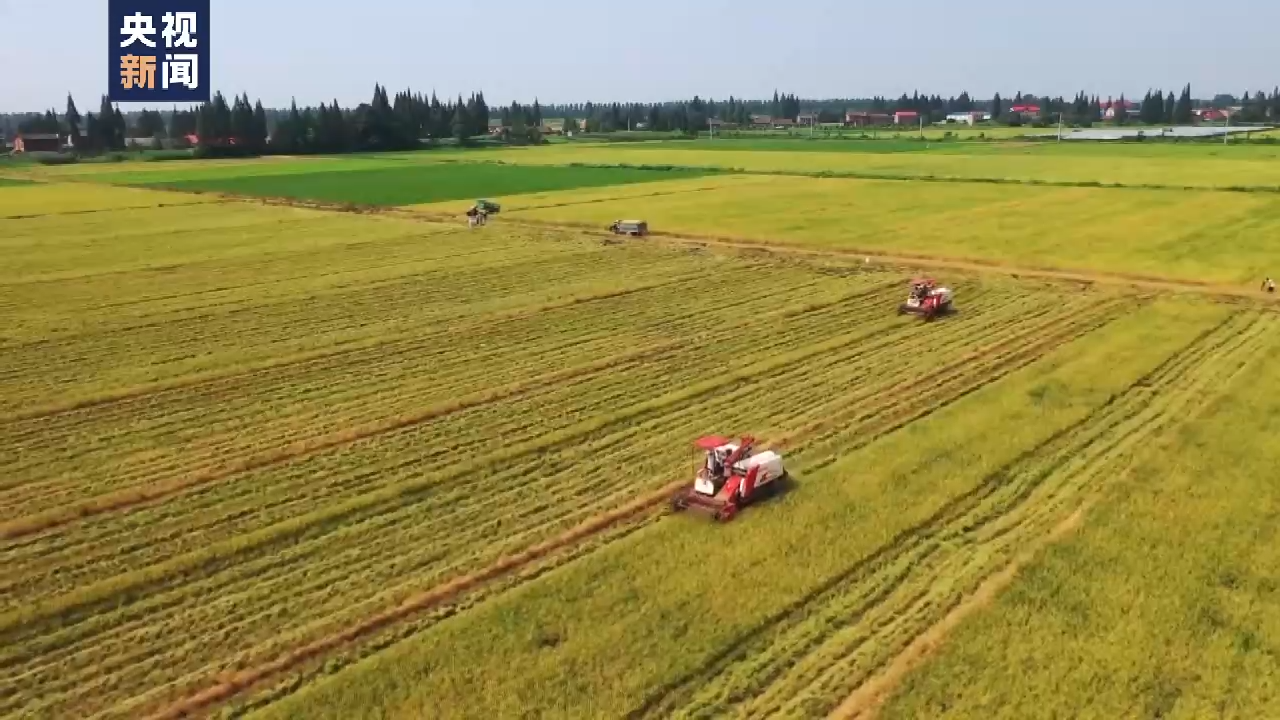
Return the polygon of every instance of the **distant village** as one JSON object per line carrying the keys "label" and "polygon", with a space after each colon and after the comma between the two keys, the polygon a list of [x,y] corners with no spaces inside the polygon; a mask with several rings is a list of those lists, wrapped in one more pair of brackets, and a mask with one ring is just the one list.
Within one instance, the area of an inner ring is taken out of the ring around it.
{"label": "distant village", "polygon": [[[751,115],[749,124],[725,122],[717,118],[707,118],[707,128],[713,132],[731,130],[788,130],[817,127],[862,128],[915,128],[923,125],[921,113],[914,111],[881,112],[849,111],[844,113],[843,122],[821,122],[817,113],[800,113],[794,118],[755,114]],[[19,132],[8,138],[0,137],[0,148],[14,154],[63,152],[77,146],[69,134]],[[148,149],[160,147],[181,148],[194,146],[199,139],[194,135],[190,134],[170,140],[156,137],[127,137],[124,146],[133,149]],[[1115,121],[1118,114],[1124,113],[1126,118],[1137,121],[1140,111],[1140,103],[1121,100],[1100,102],[1104,121]],[[1226,123],[1243,108],[1237,107],[1204,107],[1192,110],[1196,123]],[[540,129],[544,135],[579,134],[586,129],[586,119],[566,118],[558,123],[549,119]],[[948,113],[943,121],[929,125],[961,125],[974,126],[993,121],[989,111]],[[1007,121],[1012,117],[1030,124],[1041,116],[1041,106],[1032,104],[1012,105],[1000,120]],[[488,124],[490,136],[503,136],[511,130],[500,119],[491,118]],[[638,122],[631,129],[639,131],[647,130],[646,123]]]}

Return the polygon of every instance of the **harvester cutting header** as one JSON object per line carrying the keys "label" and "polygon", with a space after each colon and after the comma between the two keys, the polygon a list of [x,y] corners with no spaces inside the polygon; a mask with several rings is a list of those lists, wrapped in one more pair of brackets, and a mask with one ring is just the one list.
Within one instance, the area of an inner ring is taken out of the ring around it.
{"label": "harvester cutting header", "polygon": [[690,508],[708,513],[718,521],[730,521],[742,507],[776,489],[786,477],[781,456],[772,451],[753,452],[755,437],[745,436],[736,441],[720,436],[708,436],[697,439],[694,446],[705,453],[705,462],[697,472],[692,485],[676,494],[672,499],[672,510],[679,511]]}

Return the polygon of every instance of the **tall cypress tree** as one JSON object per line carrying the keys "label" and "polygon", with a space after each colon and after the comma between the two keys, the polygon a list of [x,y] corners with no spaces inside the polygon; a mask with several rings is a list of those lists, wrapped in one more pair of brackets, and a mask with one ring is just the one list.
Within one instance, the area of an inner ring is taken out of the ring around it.
{"label": "tall cypress tree", "polygon": [[82,119],[76,107],[70,92],[67,97],[64,119],[71,142],[76,149],[80,148],[82,143],[80,135],[80,127]]}
{"label": "tall cypress tree", "polygon": [[1184,88],[1177,101],[1174,111],[1173,122],[1180,124],[1187,124],[1191,122],[1192,118],[1192,107],[1191,88],[1189,83]]}
{"label": "tall cypress tree", "polygon": [[461,145],[466,141],[470,125],[467,117],[465,104],[460,94],[457,103],[454,107],[452,122],[452,133],[455,140]]}

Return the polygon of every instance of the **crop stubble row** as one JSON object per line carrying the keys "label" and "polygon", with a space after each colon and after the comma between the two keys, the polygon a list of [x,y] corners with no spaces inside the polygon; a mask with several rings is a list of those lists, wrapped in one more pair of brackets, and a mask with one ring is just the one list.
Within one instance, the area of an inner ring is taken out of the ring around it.
{"label": "crop stubble row", "polygon": [[[464,459],[468,451],[479,449],[485,442],[523,440],[555,431],[557,422],[573,421],[602,400],[624,401],[630,393],[673,388],[690,379],[713,371],[742,351],[747,338],[734,335],[734,341],[709,345],[681,360],[685,367],[660,364],[636,365],[646,357],[637,358],[630,370],[609,365],[586,377],[575,377],[573,386],[554,384],[542,391],[504,403],[483,403],[429,422],[382,434],[362,444],[361,458],[351,458],[352,447],[312,459],[300,467],[282,467],[279,473],[244,478],[248,504],[258,509],[271,498],[263,496],[263,487],[292,503],[306,505],[326,498],[313,496],[316,487],[326,490],[331,478],[340,479],[342,491],[353,495],[367,488],[352,481],[359,477],[383,477],[399,468],[401,472],[421,472],[426,447],[444,455],[430,458],[433,465],[447,466],[449,460]],[[105,557],[85,560],[104,560],[116,554],[118,548],[89,525],[74,533],[60,533],[49,538],[53,544],[32,541],[14,545],[5,559],[18,564],[24,552],[35,552],[37,558],[69,541],[94,548]],[[149,533],[169,530],[166,518],[182,504],[170,503],[156,507],[156,513],[130,515],[124,531],[132,543],[155,548]],[[183,522],[171,525],[173,534],[185,537],[194,518],[213,517],[229,508],[224,486],[209,494],[206,505],[194,506]],[[873,313],[882,296],[863,301],[860,311]],[[659,345],[662,355],[679,358],[671,341]],[[591,391],[593,381],[603,389],[604,395]],[[210,540],[207,532],[200,535],[201,543]],[[804,327],[796,327],[792,333],[806,332]],[[522,429],[526,438],[512,434]],[[656,362],[661,357],[646,358]]]}
{"label": "crop stubble row", "polygon": [[1191,417],[1225,387],[1266,340],[1266,332],[1276,324],[1272,317],[1240,312],[1209,331],[1092,414],[986,479],[976,490],[856,566],[823,591],[760,628],[735,652],[688,678],[646,708],[645,716],[758,716],[805,717],[828,710],[948,612],[961,597],[1096,492],[1106,480],[1154,432]]}
{"label": "crop stubble row", "polygon": [[[503,322],[480,328],[464,341],[454,327],[361,351],[219,378],[207,382],[57,414],[14,421],[2,427],[18,472],[0,485],[22,484],[0,496],[0,503],[26,511],[61,502],[55,490],[74,491],[78,496],[104,482],[123,487],[170,470],[194,470],[203,455],[209,464],[252,448],[257,450],[424,406],[562,365],[627,343],[626,332],[638,343],[660,333],[695,331],[700,322],[729,320],[722,309],[661,316],[668,302],[654,291],[647,303],[642,296],[624,299],[634,316],[611,323],[592,322],[590,312],[610,311],[610,302],[549,313],[536,321]],[[85,466],[108,476],[99,480],[74,472]],[[768,288],[760,285],[757,301],[769,300]],[[802,285],[787,294],[798,299],[809,286]],[[274,438],[268,429],[272,421],[281,423]],[[243,435],[252,426],[253,436]]]}
{"label": "crop stubble row", "polygon": [[[627,466],[626,462],[625,457],[604,457],[602,464],[599,465],[599,470],[608,473],[609,469],[616,468],[619,466]],[[250,580],[257,579],[261,580],[265,576],[261,572],[261,567],[249,575],[246,575],[246,582],[250,582]],[[659,447],[663,445],[664,442],[666,442],[666,437],[662,437],[664,438],[657,439],[653,442],[649,444],[653,446],[651,449],[657,451]],[[230,596],[228,598],[228,593],[220,593],[222,598],[224,599],[219,602],[234,602],[234,598],[236,598],[236,594],[230,592]],[[535,524],[543,524],[548,519],[543,516],[539,515],[535,515],[533,520]],[[349,529],[354,536],[358,537],[361,531],[361,529],[358,524]],[[361,582],[365,582],[365,580],[359,577],[351,579],[352,584],[357,584]],[[321,581],[316,583],[320,587],[324,587],[330,583]],[[595,477],[597,478],[601,476],[589,472],[584,474],[590,477]],[[217,611],[211,613],[211,618],[215,618],[219,616]],[[393,573],[387,576],[389,577],[383,579],[393,579],[397,575]],[[572,498],[573,489],[571,488],[567,490],[571,494],[567,496]],[[339,569],[335,575],[343,575],[342,570]],[[433,539],[437,539],[439,538],[426,538],[426,541],[430,542]],[[650,447],[645,447],[640,450],[650,450]],[[141,624],[142,628],[146,628],[146,623]],[[590,493],[590,487],[586,488],[586,492]],[[351,565],[347,565],[343,567],[346,568],[351,568]],[[694,421],[704,421],[706,421],[702,419],[697,419]],[[412,584],[412,578],[411,580],[405,584]],[[197,670],[197,676],[200,672],[203,669]],[[348,563],[352,561],[351,559],[347,559]],[[367,559],[364,559],[366,566],[367,564]],[[228,587],[224,587],[220,589],[229,589]],[[690,424],[690,430],[692,430],[692,424]],[[302,603],[302,605],[307,605],[307,603]],[[392,544],[397,544],[390,541],[387,542],[392,542]],[[311,569],[314,570],[321,570],[319,569]],[[942,327],[946,327],[943,324]],[[687,439],[686,437],[681,439]],[[623,445],[627,445],[624,442]],[[594,510],[593,508],[588,510]],[[308,555],[312,555],[309,552]],[[475,524],[473,523],[467,523],[470,524]],[[342,568],[340,565],[339,568]],[[339,598],[340,601],[340,595]]]}

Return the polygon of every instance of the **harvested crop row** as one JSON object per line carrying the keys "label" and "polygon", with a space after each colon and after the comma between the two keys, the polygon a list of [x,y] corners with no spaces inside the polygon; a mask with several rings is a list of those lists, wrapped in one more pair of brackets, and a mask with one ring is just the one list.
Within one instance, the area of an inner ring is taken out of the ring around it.
{"label": "harvested crop row", "polygon": [[[447,467],[452,456],[462,460],[496,436],[519,441],[519,428],[503,427],[513,419],[544,418],[534,427],[525,427],[531,438],[556,430],[556,422],[571,423],[601,402],[612,404],[638,389],[659,394],[705,375],[737,358],[741,361],[764,351],[750,346],[750,336],[737,337],[734,342],[708,345],[714,351],[687,355],[689,359],[672,365],[625,370],[617,368],[594,381],[582,378],[571,389],[552,384],[547,390],[516,401],[514,405],[486,403],[460,413],[378,438],[366,460],[355,463],[362,475],[386,482],[400,475],[379,462],[383,457],[406,466],[408,473],[420,472],[417,447],[448,448],[433,459],[439,467]],[[274,494],[304,507],[325,499],[333,489],[317,478],[342,477],[339,489],[344,495],[360,493],[366,489],[343,471],[353,462],[346,452],[334,455],[327,468],[322,457],[304,467],[287,470],[289,474],[270,481],[261,477],[244,478],[248,506],[259,512]],[[190,530],[199,528],[202,521],[236,509],[224,492],[219,492],[190,510],[190,518],[176,524],[171,535],[167,527],[176,508],[171,504],[156,509],[167,516],[130,519],[125,535],[130,545],[156,551],[165,535],[192,542]],[[71,536],[110,563],[123,561],[122,549],[102,535],[81,532]],[[831,319],[816,315],[804,323],[795,323],[789,331],[796,338],[821,331],[821,324]],[[849,307],[849,311],[869,315],[879,313],[876,296]],[[61,583],[77,581],[64,565],[58,575]],[[23,566],[21,553],[10,552],[5,558],[17,567]],[[52,547],[46,543],[25,546],[44,556]],[[91,556],[82,560],[101,572],[105,567]],[[213,540],[206,527],[199,537],[201,543]],[[296,483],[280,482],[291,475],[297,479]],[[263,487],[271,488],[272,495],[264,496]],[[31,574],[44,576],[42,568]]]}
{"label": "harvested crop row", "polygon": [[[620,323],[573,323],[562,332],[545,318],[486,333],[467,343],[475,352],[457,352],[444,335],[387,350],[355,380],[347,382],[350,358],[272,369],[267,376],[222,378],[201,386],[77,410],[52,417],[15,422],[5,427],[17,468],[32,468],[10,481],[30,478],[21,489],[0,495],[0,503],[17,508],[37,508],[62,502],[53,490],[60,486],[71,488],[82,498],[87,485],[73,473],[78,467],[111,468],[111,484],[128,486],[135,477],[141,480],[180,469],[197,470],[201,454],[216,463],[244,452],[246,441],[258,450],[274,441],[264,425],[275,416],[285,423],[278,431],[280,445],[299,441],[298,431],[317,434],[381,417],[392,416],[507,380],[517,382],[538,367],[530,364],[535,358],[542,367],[555,368],[592,353],[591,337],[601,341],[594,346],[601,350],[627,342],[620,334],[628,324],[634,341],[644,339],[646,317],[636,317]],[[706,311],[692,310],[663,319],[657,311],[650,323],[661,324],[663,334],[697,331],[709,317]],[[520,326],[553,329],[541,332],[549,343],[541,346],[528,336],[518,352],[504,352],[498,341],[520,331]],[[131,455],[139,444],[150,448],[144,457]],[[759,302],[777,301],[762,287]],[[171,453],[158,453],[168,440],[173,446]],[[191,421],[200,419],[200,431],[191,432]],[[721,316],[720,323],[732,320],[725,310],[718,312]],[[246,428],[257,426],[252,436],[243,435]],[[274,390],[263,380],[279,382]],[[218,445],[219,436],[231,445]],[[41,474],[51,479],[40,483]]]}
{"label": "harvested crop row", "polygon": [[[662,445],[663,437],[658,439],[649,444],[654,447],[641,447],[636,451],[641,451],[658,450],[658,446]],[[608,466],[618,466],[617,459],[608,459],[608,462],[599,466],[603,470],[608,468]],[[351,579],[353,583],[367,582],[367,578],[356,577]],[[352,529],[353,537],[361,537],[357,534],[361,532],[362,528],[356,527]],[[344,593],[339,593],[337,598],[333,598],[330,602],[336,602],[340,600]],[[224,601],[233,601],[235,596],[233,592],[229,597],[225,596],[223,597],[228,599]],[[564,460],[568,466],[573,466],[573,460],[569,459]],[[354,567],[351,565],[347,565],[346,567],[347,574]],[[920,335],[924,337],[928,337],[927,333],[918,331]],[[430,547],[430,544],[426,543],[422,543],[426,547]],[[357,588],[347,588],[348,592]],[[352,544],[346,543],[346,547],[351,547]],[[941,325],[940,329],[941,328],[946,328],[946,325]],[[345,561],[350,562],[356,561],[355,559]],[[227,589],[228,592],[230,588],[224,586],[224,589]],[[339,547],[343,547],[343,544],[339,544],[338,548]],[[585,473],[590,477],[591,473]],[[301,605],[307,605],[307,603],[301,603]],[[357,555],[362,555],[362,553],[357,553]],[[338,571],[343,571],[339,567]],[[615,442],[614,445],[618,445]],[[317,567],[316,570],[320,570]],[[260,573],[259,575],[260,579],[261,577]],[[269,634],[268,637],[272,637]],[[402,548],[404,547],[402,543]]]}
{"label": "harvested crop row", "polygon": [[867,562],[855,566],[845,578],[781,618],[725,661],[689,681],[652,707],[652,714],[685,716],[695,714],[809,716],[833,705],[912,637],[940,617],[970,587],[1083,501],[1143,438],[1204,406],[1257,350],[1265,332],[1274,322],[1240,314],[1205,335],[1094,413],[996,474],[977,489]]}
{"label": "harvested crop row", "polygon": [[[183,374],[230,361],[234,362],[319,346],[343,339],[360,337],[477,311],[476,296],[501,299],[485,301],[491,306],[529,304],[618,281],[612,271],[594,276],[589,268],[565,268],[566,280],[549,286],[538,285],[535,275],[502,280],[493,287],[456,290],[451,298],[432,291],[433,284],[419,281],[400,283],[394,289],[376,288],[370,296],[338,298],[325,305],[311,301],[289,302],[286,307],[258,307],[172,323],[161,323],[93,338],[62,349],[37,346],[6,351],[0,364],[0,390],[11,408],[65,395],[92,378],[97,385],[129,379]],[[696,275],[684,261],[670,260],[653,268],[653,277],[692,279]]]}

